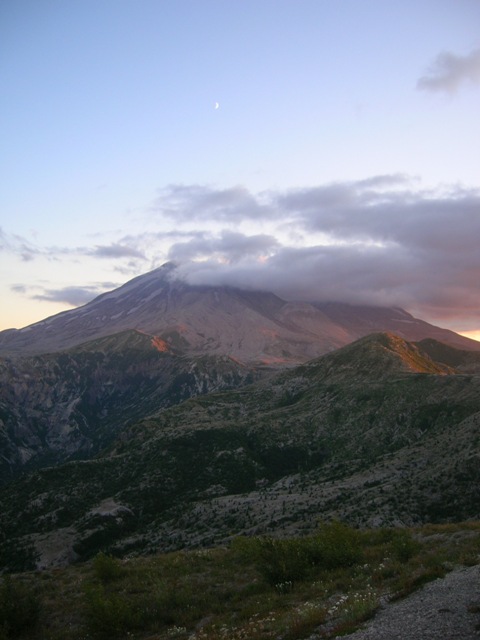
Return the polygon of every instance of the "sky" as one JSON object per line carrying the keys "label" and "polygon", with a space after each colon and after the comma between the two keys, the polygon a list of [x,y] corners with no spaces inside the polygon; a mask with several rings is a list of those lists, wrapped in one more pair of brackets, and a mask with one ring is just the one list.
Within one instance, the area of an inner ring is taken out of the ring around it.
{"label": "sky", "polygon": [[19,328],[79,305],[169,261],[175,261],[183,277],[193,284],[218,284],[270,290],[287,299],[328,300],[401,307],[429,322],[480,338],[480,6],[479,0],[148,0],[2,0],[0,8],[0,329]]}

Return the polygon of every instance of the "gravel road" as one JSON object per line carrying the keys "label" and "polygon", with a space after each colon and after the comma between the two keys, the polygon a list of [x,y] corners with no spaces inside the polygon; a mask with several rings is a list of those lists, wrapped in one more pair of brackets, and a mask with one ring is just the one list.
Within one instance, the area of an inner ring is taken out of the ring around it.
{"label": "gravel road", "polygon": [[342,640],[478,640],[480,636],[480,566],[457,569],[449,573],[445,578],[436,580],[403,600],[386,605],[379,610],[374,618],[361,629],[350,635],[342,636]]}

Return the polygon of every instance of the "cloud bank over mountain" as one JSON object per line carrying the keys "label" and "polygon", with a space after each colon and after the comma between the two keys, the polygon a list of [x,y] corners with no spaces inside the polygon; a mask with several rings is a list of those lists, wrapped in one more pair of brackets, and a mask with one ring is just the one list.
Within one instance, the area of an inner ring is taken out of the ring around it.
{"label": "cloud bank over mountain", "polygon": [[[170,260],[178,264],[177,273],[191,284],[212,284],[273,291],[286,299],[327,300],[403,307],[412,312],[438,323],[455,323],[459,331],[475,328],[480,300],[480,253],[477,246],[480,233],[480,191],[459,185],[444,185],[434,189],[423,189],[416,178],[402,174],[373,176],[363,180],[339,182],[285,190],[275,189],[255,194],[242,185],[224,189],[206,185],[171,185],[161,189],[153,202],[144,209],[145,222],[141,232],[125,234],[92,247],[44,247],[28,244],[21,238],[2,237],[5,249],[28,255],[28,260],[47,253],[54,260],[115,260],[117,271],[124,276],[118,283]],[[57,291],[49,287],[31,294],[37,299],[83,303],[103,290],[96,281],[81,287],[74,283]]]}
{"label": "cloud bank over mountain", "polygon": [[[239,225],[249,218],[242,213],[246,202],[251,202],[256,223],[268,225],[275,221],[276,233],[260,236],[237,232],[207,233],[171,244],[168,258],[184,263],[180,270],[191,284],[219,284],[273,290],[286,298],[323,299],[383,305],[399,305],[448,322],[460,315],[466,325],[475,317],[480,299],[479,277],[480,259],[477,240],[480,235],[480,193],[457,185],[428,192],[414,188],[416,182],[404,175],[376,176],[363,181],[332,184],[286,191],[274,191],[256,196],[240,189],[218,192],[213,189],[181,186],[183,220],[194,224],[205,219],[205,201],[225,200],[231,223]],[[174,186],[156,203],[158,215],[177,216],[178,189]],[[226,210],[212,207],[210,221],[223,223],[226,219]]]}

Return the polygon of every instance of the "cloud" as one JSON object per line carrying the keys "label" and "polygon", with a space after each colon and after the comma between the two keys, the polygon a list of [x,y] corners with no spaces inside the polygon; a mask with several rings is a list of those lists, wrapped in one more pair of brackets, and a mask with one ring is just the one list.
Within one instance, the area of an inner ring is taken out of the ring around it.
{"label": "cloud", "polygon": [[180,274],[191,284],[206,284],[272,291],[281,297],[289,300],[322,301],[334,301],[383,306],[400,306],[410,310],[417,310],[421,315],[450,321],[462,314],[466,317],[476,318],[480,297],[478,282],[480,267],[478,259],[471,263],[452,264],[447,260],[413,251],[403,246],[385,247],[356,245],[352,246],[316,246],[304,248],[283,247],[274,255],[262,263],[249,261],[233,264],[221,264],[214,260],[185,264],[180,267]]}
{"label": "cloud", "polygon": [[[256,194],[242,187],[216,189],[211,186],[187,185],[163,189],[161,207],[156,200],[154,219],[137,234],[126,235],[109,243],[71,249],[38,249],[0,232],[0,241],[20,254],[23,244],[32,252],[51,258],[51,254],[67,259],[111,259],[110,268],[126,279],[171,260],[179,264],[177,274],[192,284],[214,284],[271,291],[288,300],[323,301],[327,300],[403,307],[419,316],[437,323],[458,321],[457,329],[478,328],[478,309],[480,305],[480,253],[477,248],[480,235],[480,191],[457,185],[444,185],[436,189],[422,190],[419,180],[403,174],[386,174],[363,179],[264,192]],[[92,283],[86,287],[56,287],[22,290],[18,284],[17,293],[40,299],[77,305],[84,303],[106,290],[105,283]],[[174,225],[170,218],[177,212]]]}
{"label": "cloud", "polygon": [[37,256],[41,254],[39,250],[33,247],[29,246],[25,244],[20,244],[18,252],[22,261],[27,262],[34,260]]}
{"label": "cloud", "polygon": [[88,249],[84,251],[89,255],[100,258],[135,258],[143,260],[147,260],[143,252],[135,248],[116,243],[113,243],[109,245],[98,245],[92,250]]}
{"label": "cloud", "polygon": [[23,294],[27,293],[28,289],[29,288],[25,285],[21,284],[13,284],[15,285],[11,285],[10,289],[14,292],[16,293]]}
{"label": "cloud", "polygon": [[56,289],[45,289],[43,293],[32,295],[31,298],[35,300],[61,303],[65,303],[75,307],[87,303],[102,292],[97,286],[69,286]]}
{"label": "cloud", "polygon": [[220,261],[232,263],[236,263],[247,258],[264,258],[279,246],[279,242],[271,235],[259,235],[247,236],[241,233],[224,230],[218,237],[210,234],[194,238],[188,241],[176,243],[169,249],[168,258],[173,261],[197,260],[214,256]]}
{"label": "cloud", "polygon": [[417,83],[417,88],[421,90],[432,91],[430,92],[443,91],[452,94],[456,92],[462,84],[469,82],[476,84],[480,84],[480,47],[463,56],[454,54],[450,52],[443,52],[438,55],[428,70],[426,74],[419,79]]}
{"label": "cloud", "polygon": [[84,256],[102,259],[133,259],[143,261],[147,260],[144,251],[139,248],[146,239],[148,234],[141,234],[137,236],[126,236],[119,241],[104,245],[88,246],[79,246],[73,247],[63,246],[43,246],[29,242],[26,238],[16,234],[7,234],[0,227],[0,250],[4,250],[16,255],[24,262],[29,262],[38,257],[42,257],[51,260]]}
{"label": "cloud", "polygon": [[0,250],[7,251],[15,254],[24,262],[28,262],[32,260],[36,257],[41,254],[41,250],[33,245],[20,235],[14,234],[8,234],[0,227]]}
{"label": "cloud", "polygon": [[264,262],[254,263],[250,261],[234,264],[220,264],[214,261],[191,263],[180,268],[180,272],[190,284],[212,284],[236,286],[243,288],[269,290],[286,299],[314,301],[324,300],[374,304],[396,304],[408,301],[408,283],[417,281],[418,261],[413,262],[403,249],[388,252],[378,247],[358,247],[315,246],[295,248],[285,246]]}
{"label": "cloud", "polygon": [[480,232],[480,218],[479,214],[480,194],[473,190],[452,189],[448,194],[424,193],[409,190],[391,191],[364,190],[362,183],[346,183],[291,191],[276,197],[279,209],[285,212],[306,230],[327,233],[334,241],[380,243],[396,243],[425,250],[445,251],[446,255],[475,249]]}
{"label": "cloud", "polygon": [[248,219],[258,219],[264,218],[271,219],[275,212],[261,201],[261,196],[255,196],[242,186],[237,186],[226,189],[217,189],[213,187],[198,185],[181,185],[175,184],[159,190],[159,195],[151,206],[151,211],[182,222],[190,222],[194,220],[216,220],[231,222]]}
{"label": "cloud", "polygon": [[0,250],[6,250],[9,248],[9,244],[7,236],[1,227],[0,228]]}
{"label": "cloud", "polygon": [[[274,214],[269,235],[250,235],[224,230],[217,234],[207,233],[171,246],[169,258],[180,261],[179,274],[192,284],[215,284],[273,291],[285,299],[328,300],[403,307],[427,319],[448,321],[461,316],[465,326],[476,318],[480,300],[480,253],[477,246],[480,233],[480,192],[455,185],[427,191],[419,190],[417,180],[399,174],[392,176],[374,176],[365,180],[322,185],[262,194],[258,204],[266,210],[268,219]],[[288,225],[303,242],[289,242],[277,231]],[[217,222],[218,209],[214,206],[211,217]],[[184,200],[185,215],[188,219],[189,203]]]}
{"label": "cloud", "polygon": [[36,285],[29,285],[17,283],[10,286],[10,290],[16,293],[34,300],[61,303],[65,303],[74,307],[85,304],[100,294],[118,287],[118,283],[110,282],[99,282],[84,286],[70,286],[54,288],[49,288]]}

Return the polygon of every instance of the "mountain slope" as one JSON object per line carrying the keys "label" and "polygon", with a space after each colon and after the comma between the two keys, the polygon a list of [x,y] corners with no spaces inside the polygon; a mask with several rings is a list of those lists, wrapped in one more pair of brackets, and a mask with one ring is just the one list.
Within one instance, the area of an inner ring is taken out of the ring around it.
{"label": "mountain slope", "polygon": [[121,554],[220,543],[234,533],[297,532],[310,530],[320,518],[338,517],[359,524],[408,524],[480,517],[480,443],[477,436],[480,423],[480,375],[457,373],[451,366],[436,362],[419,344],[411,344],[391,334],[376,334],[313,361],[238,390],[201,396],[164,410],[123,430],[120,437],[96,459],[38,471],[1,489],[3,543],[1,553],[6,566],[15,559],[39,565],[89,557],[101,547]]}
{"label": "mountain slope", "polygon": [[442,343],[430,338],[419,341],[418,345],[421,350],[439,363],[443,363],[447,365],[455,368],[459,371],[470,373],[480,373],[480,353],[466,350],[453,348],[446,344]]}
{"label": "mountain slope", "polygon": [[179,356],[158,338],[135,331],[127,331],[99,339],[59,353],[11,359],[0,359],[0,482],[9,479],[20,470],[63,462],[76,457],[91,457],[119,434],[124,426],[162,408],[175,404],[192,396],[221,389],[235,388],[252,381],[260,375],[225,356],[205,356],[191,357]]}
{"label": "mountain slope", "polygon": [[314,303],[315,307],[322,311],[329,319],[348,333],[352,341],[374,332],[390,332],[410,341],[417,341],[430,338],[436,341],[445,343],[457,349],[463,349],[473,351],[480,351],[480,343],[460,335],[452,331],[441,328],[414,317],[403,309],[396,307],[376,307],[361,305],[354,305],[343,303],[327,302],[325,303]]}
{"label": "mountain slope", "polygon": [[458,348],[480,351],[479,343],[416,319],[403,310],[372,307],[358,307],[336,303],[316,304],[284,301],[270,292],[246,291],[224,287],[191,286],[178,279],[173,265],[167,265],[134,279],[115,290],[104,294],[82,307],[56,315],[22,329],[0,332],[0,355],[30,355],[65,350],[84,342],[128,330],[134,329],[158,336],[169,348],[188,355],[227,355],[248,364],[289,365],[301,363],[340,347],[370,333],[378,331],[393,331],[409,341],[432,337]]}

